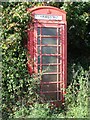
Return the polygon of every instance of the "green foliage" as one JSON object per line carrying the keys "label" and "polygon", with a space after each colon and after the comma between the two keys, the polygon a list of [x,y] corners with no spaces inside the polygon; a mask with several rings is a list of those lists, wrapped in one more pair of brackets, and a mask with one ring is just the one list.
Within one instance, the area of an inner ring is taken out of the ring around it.
{"label": "green foliage", "polygon": [[67,111],[66,116],[68,117],[81,118],[88,117],[88,91],[89,79],[89,75],[88,71],[84,71],[84,70],[80,65],[76,66],[74,63],[73,68],[73,80],[71,84],[72,85],[69,85],[67,89],[67,93],[65,97],[66,104],[67,108]]}
{"label": "green foliage", "polygon": [[[17,111],[15,112],[13,117],[16,118],[46,118],[48,115],[50,111],[48,107],[48,104],[42,104],[34,103],[36,104],[32,104],[34,105],[29,107],[28,108],[24,106]],[[12,116],[11,114],[10,119]]]}
{"label": "green foliage", "polygon": [[[26,54],[27,51],[25,47],[25,41],[27,41],[27,35],[25,31],[28,27],[28,23],[32,21],[31,20],[29,13],[26,12],[26,9],[31,7],[35,5],[38,6],[43,4],[44,3],[26,2],[14,2],[16,3],[12,2],[11,3],[7,2],[3,2],[1,8],[2,6],[2,24],[0,30],[2,45],[2,99],[2,115],[3,119],[14,118],[22,118],[22,117],[26,118],[31,118],[36,117],[41,118],[45,117],[46,118],[54,118],[83,117],[87,117],[87,91],[88,75],[89,73],[83,69],[83,68],[88,69],[89,63],[90,58],[86,59],[86,58],[81,62],[81,58],[76,61],[80,61],[83,67],[82,69],[78,64],[77,64],[73,66],[74,61],[75,60],[71,61],[71,57],[70,55],[69,64],[69,74],[68,81],[72,81],[69,85],[66,96],[65,97],[66,101],[65,105],[65,109],[59,108],[60,109],[55,108],[51,109],[49,104],[38,104],[43,101],[40,101],[40,97],[37,93],[39,89],[39,84],[40,80],[39,77],[33,77],[29,76],[26,65],[27,61]],[[68,3],[49,3],[54,6],[61,7],[67,11],[68,31],[68,41],[69,49],[74,49],[76,52],[76,48],[81,48],[81,49],[85,55],[87,49],[88,50],[90,46],[89,37],[90,13],[88,12],[89,6],[90,8],[90,3],[75,3],[71,2],[70,4]],[[72,55],[71,51],[69,51],[69,54]],[[87,55],[89,53],[88,51],[87,50]],[[70,61],[72,64],[71,66]],[[2,27],[2,32],[1,30]]]}
{"label": "green foliage", "polygon": [[67,28],[68,34],[68,43],[69,49],[68,47],[69,53],[71,53],[75,58],[76,54],[77,56],[82,55],[89,55],[90,53],[90,29],[89,31],[90,27],[90,2],[72,2],[68,3],[64,3],[64,6],[63,4],[62,9],[64,9],[67,13],[67,22],[68,28],[67,26],[68,30]]}
{"label": "green foliage", "polygon": [[[25,31],[27,28],[28,22],[30,22],[30,15],[27,13],[26,8],[27,8],[32,5],[30,4],[32,3],[2,3],[3,8],[2,9],[2,48],[2,65],[3,63],[2,70],[2,109],[2,117],[5,117],[2,119],[6,119],[9,115],[11,113],[12,113],[21,106],[33,103],[38,96],[37,95],[34,91],[36,90],[34,86],[32,86],[32,80],[34,85],[34,83],[37,83],[37,80],[33,80],[35,79],[33,77],[32,79],[28,73],[26,65],[27,61],[26,56],[26,49],[24,45],[25,44],[25,40],[27,40],[27,35],[26,37]],[[29,103],[28,102],[29,100]]]}
{"label": "green foliage", "polygon": [[[16,118],[34,118],[39,119],[39,120],[43,118],[47,119],[50,118],[48,119],[52,118],[50,119],[55,118],[62,117],[63,119],[64,115],[58,111],[60,110],[58,109],[53,109],[51,110],[50,106],[51,108],[51,105],[46,103],[42,104],[35,103],[34,105],[33,103],[33,106],[28,108],[24,107],[19,109],[20,110],[15,112],[13,117]],[[12,117],[11,115],[10,117]],[[53,108],[53,105],[52,107]]]}
{"label": "green foliage", "polygon": [[88,104],[88,86],[89,75],[88,71],[84,71],[84,69],[79,65],[75,65],[75,64],[71,67],[73,67],[73,80],[66,90],[65,101],[63,108],[62,110],[62,107],[57,108],[53,105],[45,103],[41,104],[36,102],[32,105],[26,106],[28,107],[22,106],[23,107],[18,110],[18,111],[16,110],[12,116],[12,113],[10,117],[17,118],[39,118],[37,119],[46,118],[87,118],[89,113]]}

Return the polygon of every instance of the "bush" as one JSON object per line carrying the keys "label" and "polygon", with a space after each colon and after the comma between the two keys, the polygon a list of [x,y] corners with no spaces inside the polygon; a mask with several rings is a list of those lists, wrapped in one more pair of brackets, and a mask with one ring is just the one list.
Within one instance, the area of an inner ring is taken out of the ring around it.
{"label": "bush", "polygon": [[40,104],[36,102],[37,103],[33,104],[33,106],[26,107],[24,106],[17,111],[16,112],[15,111],[13,115],[11,114],[9,118],[35,118],[41,120],[39,119],[46,118],[44,119],[50,118],[48,119],[52,118],[50,119],[55,118],[62,118],[60,117],[64,118],[65,117],[63,113],[65,113],[59,108],[54,108],[54,106],[48,103],[46,103]]}
{"label": "bush", "polygon": [[[34,117],[36,116],[41,118],[42,117],[53,117],[51,118],[58,117],[56,118],[64,117],[62,118],[69,117],[87,117],[87,90],[88,72],[83,70],[83,68],[79,67],[76,65],[68,70],[72,74],[69,74],[69,77],[72,82],[69,86],[67,90],[67,93],[65,97],[66,102],[65,105],[65,109],[60,108],[58,109],[56,108],[52,110],[47,104],[39,104],[39,102],[41,102],[37,93],[39,89],[38,86],[40,81],[38,77],[35,80],[34,77],[29,76],[26,65],[27,61],[26,55],[27,51],[25,47],[26,42],[24,41],[27,41],[27,36],[25,32],[25,31],[28,27],[27,25],[31,20],[29,13],[26,12],[26,8],[31,7],[35,5],[40,5],[43,3],[27,2],[23,2],[21,3],[15,2],[8,3],[10,2],[2,2],[2,26],[1,24],[2,30],[2,32],[0,27],[0,31],[2,42],[2,94],[2,115],[3,119],[13,118],[18,117]],[[69,52],[70,55],[72,55],[80,57],[79,55],[73,54],[76,50],[76,48],[79,48],[82,44],[82,48],[81,51],[83,50],[82,55],[88,53],[90,45],[89,42],[89,16],[88,9],[90,5],[90,2],[89,4],[85,3],[73,3],[71,2],[68,6],[68,3],[64,3],[58,4],[69,13],[67,14],[68,26],[68,30],[69,40],[68,42],[69,48],[72,48]],[[54,5],[59,7],[57,2],[56,4],[52,3]],[[82,60],[82,64],[87,65]],[[89,57],[87,63],[89,63],[90,58]],[[75,51],[72,53],[73,47]],[[69,57],[70,61],[71,61],[71,56]],[[89,48],[85,50],[85,48]],[[80,9],[77,8],[79,7]],[[73,26],[74,23],[74,28]],[[78,28],[79,25],[79,30]]]}
{"label": "bush", "polygon": [[34,105],[24,106],[23,106],[19,109],[14,112],[13,114],[12,116],[12,113],[10,117],[17,118],[36,118],[40,119],[45,118],[52,118],[50,119],[55,118],[87,118],[89,113],[88,104],[88,83],[89,75],[88,71],[84,71],[84,69],[79,65],[75,65],[74,63],[73,68],[73,80],[66,90],[65,101],[63,108],[62,107],[62,106],[58,108],[55,107],[55,106],[48,103],[44,103],[40,104],[40,103],[36,101],[36,102],[32,104]]}
{"label": "bush", "polygon": [[84,71],[84,69],[79,65],[75,65],[74,63],[73,68],[73,79],[71,85],[68,86],[67,91],[65,98],[65,103],[67,108],[66,117],[81,118],[88,117],[88,111],[89,113],[88,108],[88,96],[89,98],[88,93],[89,77],[89,73],[88,71]]}
{"label": "bush", "polygon": [[[34,91],[36,90],[34,85],[31,85],[37,81],[28,74],[26,63],[27,65],[27,60],[26,55],[27,51],[25,47],[25,41],[27,41],[27,36],[25,32],[25,31],[28,27],[28,22],[30,22],[30,15],[26,12],[26,8],[31,6],[31,3],[10,3],[6,2],[8,3],[2,3],[2,30],[1,34],[2,42],[2,80],[2,115],[3,119],[9,118],[8,117],[9,115],[17,110],[23,105],[31,104],[31,102],[35,101],[36,98],[37,100],[37,95]],[[32,82],[33,80],[33,83]]]}
{"label": "bush", "polygon": [[[33,106],[29,106],[28,108],[24,106],[21,107],[18,111],[14,112],[14,113],[13,117],[16,118],[46,118],[48,116],[50,109],[49,111],[48,104],[44,104],[34,103]],[[12,117],[12,116],[13,115],[9,116]]]}

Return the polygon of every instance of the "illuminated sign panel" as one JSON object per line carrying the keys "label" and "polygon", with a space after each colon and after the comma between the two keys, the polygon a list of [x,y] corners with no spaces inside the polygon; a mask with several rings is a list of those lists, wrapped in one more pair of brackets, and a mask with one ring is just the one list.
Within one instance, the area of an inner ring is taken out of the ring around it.
{"label": "illuminated sign panel", "polygon": [[39,14],[35,14],[34,18],[35,16],[35,19],[44,20],[62,20],[62,16],[50,15]]}

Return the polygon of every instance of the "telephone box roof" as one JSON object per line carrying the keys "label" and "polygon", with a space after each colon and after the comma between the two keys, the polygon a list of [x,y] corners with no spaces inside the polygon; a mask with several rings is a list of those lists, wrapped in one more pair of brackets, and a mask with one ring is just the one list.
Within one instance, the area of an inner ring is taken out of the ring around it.
{"label": "telephone box roof", "polygon": [[42,6],[36,7],[36,6],[32,8],[30,8],[26,9],[30,12],[33,12],[37,10],[44,9],[51,9],[55,10],[59,12],[63,12],[61,13],[66,14],[67,12],[58,8],[51,6]]}

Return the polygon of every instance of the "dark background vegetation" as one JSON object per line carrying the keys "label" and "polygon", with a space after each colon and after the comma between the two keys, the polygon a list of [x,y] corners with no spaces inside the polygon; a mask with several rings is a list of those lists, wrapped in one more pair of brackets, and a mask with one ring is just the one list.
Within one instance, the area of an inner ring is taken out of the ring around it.
{"label": "dark background vegetation", "polygon": [[[79,118],[88,116],[88,111],[87,109],[89,105],[88,102],[88,97],[87,97],[89,93],[87,90],[88,86],[89,86],[88,82],[90,75],[90,21],[90,2],[65,2],[56,3],[58,2],[44,3],[24,2],[20,3],[16,2],[2,2],[1,9],[2,7],[2,23],[0,29],[1,33],[2,49],[2,99],[1,103],[2,113],[2,117],[3,119],[25,117],[33,118],[36,116],[37,118],[46,117],[51,117],[53,118],[57,116],[58,117],[72,117],[76,118],[77,117]],[[48,104],[39,104],[39,102],[41,102],[39,97],[36,93],[37,89],[39,82],[39,78],[37,78],[36,81],[33,77],[29,76],[26,65],[27,61],[26,57],[26,53],[27,51],[24,45],[24,41],[27,40],[27,35],[24,31],[28,29],[27,24],[31,21],[30,14],[25,10],[33,6],[36,6],[45,5],[43,4],[54,6],[62,9],[66,11],[67,13],[67,22],[68,44],[68,85],[66,98],[65,109],[59,108],[58,110],[52,106],[53,108],[54,109],[50,109]],[[38,83],[37,85],[34,84]],[[77,84],[78,82],[79,86]]]}

